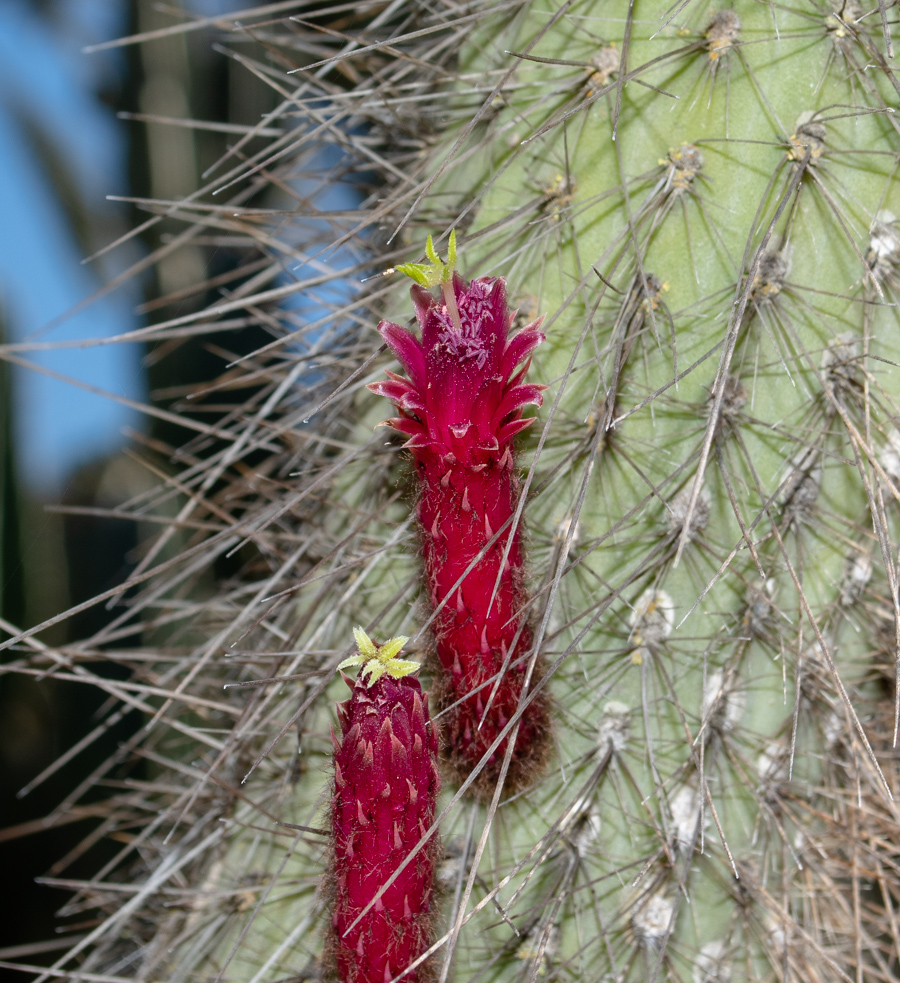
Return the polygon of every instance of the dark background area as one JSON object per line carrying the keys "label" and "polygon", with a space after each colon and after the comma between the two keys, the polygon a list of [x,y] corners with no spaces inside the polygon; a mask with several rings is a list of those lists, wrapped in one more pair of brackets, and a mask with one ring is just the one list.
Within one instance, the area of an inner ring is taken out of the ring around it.
{"label": "dark background area", "polygon": [[[56,913],[69,895],[63,886],[48,886],[35,878],[89,878],[112,855],[118,844],[89,836],[97,827],[102,785],[45,828],[43,821],[143,723],[137,713],[127,713],[100,738],[21,798],[16,794],[95,727],[109,707],[102,691],[77,683],[8,673],[0,675],[0,862],[8,905],[0,922],[0,960],[47,964],[95,924],[89,911],[60,920]],[[138,559],[139,531],[136,523],[56,510],[56,506],[113,507],[145,488],[152,476],[127,453],[121,414],[99,423],[111,432],[107,453],[88,453],[52,481],[33,481],[20,462],[35,448],[23,445],[17,414],[24,413],[17,373],[0,360],[0,463],[0,585],[0,612],[6,629],[29,627],[122,581]],[[188,194],[225,148],[229,134],[114,118],[121,112],[254,125],[275,103],[271,89],[234,60],[213,49],[210,32],[200,31],[145,45],[118,49],[92,83],[88,72],[84,97],[117,128],[125,149],[114,192],[120,195],[168,199]],[[73,181],[65,143],[22,103],[16,107],[22,144],[30,147],[45,185],[54,189],[60,223],[75,256],[86,254],[148,218],[134,206],[111,206]],[[234,271],[240,257],[225,246],[200,243],[124,288],[126,314],[109,330],[123,331],[193,311],[222,296],[219,288],[192,290],[190,285]],[[184,342],[164,350],[141,348],[132,386],[165,407],[177,403],[192,385],[222,372],[226,353],[245,354],[269,338],[253,328]],[[8,0],[34,30],[46,32],[46,48],[71,61],[87,38],[72,37],[71,13],[81,3],[87,21],[131,33],[171,23],[177,18],[149,0],[65,0],[24,3]],[[119,612],[98,605],[40,634],[41,642],[61,647],[92,635]],[[137,417],[124,423],[140,433],[142,454],[156,453],[163,468],[186,433],[173,424]],[[95,286],[116,272],[115,262],[133,262],[184,228],[181,224],[162,222],[124,249],[125,258],[101,266]],[[205,0],[188,5],[203,15],[253,5]],[[107,778],[119,782],[141,777],[140,765],[127,760]],[[108,677],[125,674],[113,657],[91,665],[92,671]],[[7,337],[23,337],[40,325],[7,325]],[[27,974],[0,968],[4,980],[27,980]],[[118,649],[141,642],[136,634],[115,641]],[[104,15],[91,21],[89,8],[105,4]],[[63,392],[52,412],[69,413]],[[9,650],[0,654],[0,664],[16,656]],[[16,234],[6,226],[0,236]]]}

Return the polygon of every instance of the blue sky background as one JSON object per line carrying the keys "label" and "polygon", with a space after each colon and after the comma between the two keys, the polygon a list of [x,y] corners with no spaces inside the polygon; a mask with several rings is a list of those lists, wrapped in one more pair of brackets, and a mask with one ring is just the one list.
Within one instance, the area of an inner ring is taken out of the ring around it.
{"label": "blue sky background", "polygon": [[[60,0],[41,9],[26,0],[4,0],[0,5],[0,308],[8,342],[57,341],[114,336],[141,326],[131,311],[140,300],[140,284],[132,281],[81,313],[48,330],[46,326],[139,256],[137,242],[106,257],[104,262],[81,265],[83,251],[58,200],[57,191],[22,123],[25,118],[54,151],[56,162],[111,239],[125,230],[122,212],[105,200],[107,194],[128,194],[126,126],[96,94],[103,87],[113,88],[126,63],[121,50],[82,55],[83,46],[127,33],[127,3],[122,0]],[[120,404],[26,369],[13,369],[14,437],[21,482],[30,493],[57,498],[74,468],[123,445],[122,427],[142,427],[141,414]],[[25,359],[118,395],[145,401],[146,385],[140,366],[141,348],[136,345],[107,346],[23,354]],[[253,4],[230,0],[190,0],[195,13],[209,15]]]}
{"label": "blue sky background", "polygon": [[[143,299],[140,281],[132,280],[78,314],[52,323],[141,256],[142,243],[136,239],[86,266],[81,263],[86,248],[77,238],[47,167],[28,132],[39,132],[41,145],[52,148],[55,169],[63,172],[87,211],[98,237],[91,248],[99,248],[128,230],[125,206],[107,201],[106,195],[128,195],[128,127],[97,94],[104,89],[116,91],[127,66],[121,48],[84,55],[83,47],[128,33],[128,0],[58,0],[40,5],[24,0],[0,0],[0,318],[9,342],[55,342],[112,337],[144,325],[132,312]],[[122,428],[141,428],[145,424],[139,411],[36,372],[13,366],[13,427],[19,477],[25,491],[46,499],[59,498],[75,468],[119,449],[126,441]],[[147,400],[146,382],[141,367],[141,345],[116,345],[21,353],[23,359],[136,402]],[[284,304],[307,322],[321,317],[330,306],[345,302],[358,285],[338,282],[306,295],[293,295]],[[320,190],[319,207],[349,209],[359,203],[359,192],[345,183]],[[255,5],[252,0],[186,0],[183,5],[199,16],[211,16]],[[351,263],[353,256],[345,249],[322,258],[335,268]],[[315,223],[296,223],[297,242],[308,240]],[[309,195],[316,186],[316,181],[296,179],[295,188]]]}
{"label": "blue sky background", "polygon": [[[89,209],[110,213],[105,194],[127,193],[125,130],[95,93],[124,63],[120,52],[88,57],[79,52],[84,44],[114,36],[126,29],[125,5],[114,0],[67,0],[59,5],[55,20],[44,19],[23,0],[6,0],[0,7],[0,301],[8,341],[53,341],[110,336],[139,326],[130,311],[139,299],[137,284],[131,284],[52,329],[41,331],[48,323],[101,286],[96,265],[81,266],[82,251],[57,197],[57,192],[21,122],[26,117],[58,155],[57,161]],[[121,446],[123,426],[141,426],[139,414],[121,405],[23,368],[13,370],[14,435],[20,478],[28,491],[48,497],[58,496],[74,467]],[[122,396],[140,400],[146,398],[138,345],[103,347],[23,354],[24,358]],[[102,266],[106,276],[114,271],[115,258]]]}

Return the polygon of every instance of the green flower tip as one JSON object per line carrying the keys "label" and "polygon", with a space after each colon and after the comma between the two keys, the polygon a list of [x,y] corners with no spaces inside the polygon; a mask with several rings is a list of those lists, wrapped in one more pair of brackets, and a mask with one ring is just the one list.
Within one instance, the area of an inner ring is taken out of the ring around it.
{"label": "green flower tip", "polygon": [[420,668],[418,663],[397,658],[403,647],[410,639],[405,636],[397,636],[379,647],[360,626],[353,630],[359,653],[346,659],[338,666],[338,670],[356,666],[363,666],[359,677],[364,679],[368,676],[366,686],[370,687],[385,674],[397,679],[415,672]]}
{"label": "green flower tip", "polygon": [[446,265],[442,262],[434,248],[432,237],[428,235],[425,252],[430,264],[407,263],[399,265],[395,269],[411,278],[420,285],[429,289],[437,285],[449,282],[455,269],[457,257],[455,229],[450,234],[448,245],[448,259]]}

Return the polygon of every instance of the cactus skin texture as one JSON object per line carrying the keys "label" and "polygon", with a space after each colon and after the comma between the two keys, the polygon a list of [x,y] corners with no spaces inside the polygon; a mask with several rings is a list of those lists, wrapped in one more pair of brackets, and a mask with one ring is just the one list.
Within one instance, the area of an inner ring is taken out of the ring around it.
{"label": "cactus skin texture", "polygon": [[[386,404],[363,384],[381,379],[374,325],[412,315],[405,283],[381,278],[348,300],[325,293],[322,303],[341,307],[325,327],[308,309],[274,307],[270,280],[198,314],[191,332],[239,305],[273,332],[267,349],[222,371],[224,389],[246,382],[253,397],[222,425],[232,439],[201,469],[185,456],[187,557],[132,593],[118,618],[145,617],[145,643],[109,647],[132,623],[122,620],[80,652],[16,644],[7,666],[34,673],[88,671],[106,652],[134,674],[127,684],[99,677],[154,723],[122,749],[160,768],[160,780],[134,784],[111,768],[107,807],[119,865],[79,884],[72,916],[80,923],[93,902],[105,919],[53,970],[76,979],[272,983],[323,980],[323,936],[335,965],[322,884],[334,854],[328,732],[344,684],[334,675],[351,625],[362,622],[421,628],[429,603],[445,680],[434,719],[466,773],[508,713],[498,691],[480,732],[477,696],[452,706],[454,651],[476,679],[496,674],[521,627],[504,680],[519,680],[534,647],[552,697],[554,763],[500,804],[446,792],[440,813],[445,905],[435,917],[435,969],[447,983],[871,983],[900,978],[900,757],[893,743],[900,614],[900,89],[877,4],[822,0],[551,0],[358,6],[365,23],[335,22],[332,33],[286,20],[264,27],[299,59],[307,42],[335,60],[277,83],[296,87],[252,180],[305,181],[315,162],[294,141],[337,140],[345,164],[322,166],[321,187],[347,174],[381,174],[383,181],[357,210],[314,196],[315,250],[293,290],[316,293],[344,234],[362,275],[417,257],[423,228],[465,235],[465,278],[424,280],[412,295],[430,346],[394,324],[381,324],[404,375],[376,385],[412,447],[372,437]],[[298,228],[288,206],[256,209],[236,226],[220,205],[195,212],[215,236],[260,237],[247,261],[270,262],[273,242],[295,256]],[[549,385],[539,424],[516,437],[520,468],[493,428],[523,423],[514,391],[531,348],[534,378]],[[247,579],[231,577],[212,602],[207,578],[238,539],[247,553]],[[472,291],[493,314],[491,349],[463,330]],[[502,276],[513,306],[548,315],[539,329],[510,339]],[[384,689],[404,704],[413,683],[385,676],[354,690],[369,700]],[[376,893],[391,865],[371,850],[362,901]],[[403,496],[403,469],[423,473],[417,518]],[[529,552],[503,527],[518,498]],[[375,765],[382,704],[364,704]],[[349,831],[360,820],[340,795],[334,812]],[[509,548],[492,621],[485,613]],[[384,938],[402,917],[376,922]]]}
{"label": "cactus skin texture", "polygon": [[[418,283],[411,292],[422,333],[422,341],[396,324],[381,321],[379,332],[409,373],[409,381],[389,372],[390,380],[368,387],[396,403],[402,415],[386,424],[407,435],[422,490],[417,508],[438,657],[443,673],[436,700],[444,713],[442,731],[450,766],[464,779],[479,762],[484,764],[473,786],[477,794],[489,795],[498,779],[506,748],[505,740],[489,755],[490,747],[518,708],[527,674],[532,633],[519,611],[524,600],[521,522],[513,526],[519,487],[513,453],[513,437],[533,421],[521,415],[526,404],[541,405],[544,386],[524,383],[532,351],[544,340],[539,319],[509,336],[513,313],[507,308],[505,279],[486,277],[466,283],[455,273],[439,301]],[[527,706],[520,723],[507,777],[509,789],[515,790],[532,777],[545,754],[550,723],[546,703],[540,696]],[[451,288],[457,309],[445,299]],[[532,680],[540,679],[540,665]]]}
{"label": "cactus skin texture", "polygon": [[[440,781],[436,763],[437,742],[420,682],[408,673],[419,666],[392,657],[407,639],[397,638],[378,648],[357,628],[363,659],[372,650],[355,684],[344,677],[353,690],[350,699],[338,705],[342,739],[334,738],[335,789],[332,807],[333,855],[333,907],[330,954],[342,983],[387,983],[429,948],[434,912],[434,875],[438,836],[433,835],[380,897],[376,896],[433,824]],[[415,983],[431,978],[425,963],[402,977]],[[361,657],[354,657],[341,665],[359,664]]]}

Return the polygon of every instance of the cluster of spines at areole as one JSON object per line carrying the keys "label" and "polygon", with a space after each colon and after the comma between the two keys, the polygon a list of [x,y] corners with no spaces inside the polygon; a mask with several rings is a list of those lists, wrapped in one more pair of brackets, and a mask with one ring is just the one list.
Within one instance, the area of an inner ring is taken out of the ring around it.
{"label": "cluster of spines at areole", "polygon": [[[540,318],[511,334],[515,312],[508,308],[504,278],[483,276],[467,283],[455,272],[456,250],[455,232],[450,234],[447,264],[439,259],[429,236],[426,251],[430,264],[406,264],[396,268],[416,281],[411,294],[422,338],[396,324],[382,320],[377,330],[406,371],[407,378],[388,371],[388,380],[368,386],[394,403],[400,414],[384,423],[405,435],[419,483],[417,510],[426,590],[436,651],[435,703],[439,709],[446,762],[460,780],[476,772],[472,786],[475,795],[490,796],[496,787],[509,743],[503,729],[516,736],[503,786],[515,791],[532,780],[546,757],[551,719],[543,692],[530,696],[543,674],[543,663],[532,651],[532,631],[523,611],[525,603],[522,523],[517,516],[519,485],[513,441],[533,420],[522,415],[526,405],[541,405],[544,386],[524,382],[532,352],[544,341]],[[521,717],[509,727],[518,710]]]}

